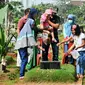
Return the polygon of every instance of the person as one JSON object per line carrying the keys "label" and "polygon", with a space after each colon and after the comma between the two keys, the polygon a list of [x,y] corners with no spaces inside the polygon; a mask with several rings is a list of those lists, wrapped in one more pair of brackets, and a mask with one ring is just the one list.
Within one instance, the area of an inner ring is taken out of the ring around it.
{"label": "person", "polygon": [[63,43],[72,39],[73,37],[74,42],[72,46],[68,49],[67,54],[70,54],[71,50],[74,49],[78,51],[80,55],[76,60],[76,68],[77,78],[83,78],[84,73],[85,61],[85,34],[80,31],[79,25],[72,25],[72,33],[73,35],[66,40],[65,40],[58,44],[56,45],[59,45]]}
{"label": "person", "polygon": [[19,35],[20,32],[26,22],[27,21],[30,10],[30,8],[26,8],[28,9],[25,9],[24,13],[25,15],[19,19],[17,27],[17,34]]}
{"label": "person", "polygon": [[[42,46],[45,50],[46,51],[42,51],[42,61],[48,61],[48,51],[50,44],[49,42],[51,42],[52,47],[53,51],[53,61],[58,61],[58,46],[55,46],[57,45],[55,44],[59,42],[58,37],[57,29],[58,29],[60,24],[59,23],[57,19],[56,20],[57,17],[54,13],[53,15],[53,10],[51,9],[48,10],[51,11],[52,11],[52,18],[48,18],[48,20],[47,20],[50,26],[52,26],[53,31],[54,35],[54,39],[55,38],[57,42],[53,42],[52,41],[52,36],[49,35],[48,38],[49,39],[46,44],[43,42],[42,41]],[[40,23],[40,27],[41,25],[43,23]],[[50,40],[49,38],[50,36]],[[60,19],[60,18],[59,17],[59,19]]]}
{"label": "person", "polygon": [[83,26],[80,26],[80,31],[83,33],[85,33]]}
{"label": "person", "polygon": [[[17,27],[17,33],[19,36],[19,34],[22,29],[28,18],[29,12],[30,12],[30,8],[26,8],[28,9],[25,9],[24,14],[24,16],[19,19]],[[21,65],[21,61],[20,56],[18,51],[17,54],[17,67],[20,67]]]}
{"label": "person", "polygon": [[[35,8],[31,8],[30,11],[30,13],[32,13],[31,17],[33,18],[28,18],[25,24],[20,32],[18,36],[17,41],[15,45],[15,50],[16,48],[19,52],[21,60],[20,74],[20,79],[23,79],[25,74],[25,68],[28,61],[28,55],[30,55],[29,49],[27,52],[28,47],[30,49],[34,47],[34,46],[38,46],[39,47],[34,38],[33,34],[32,33],[32,29],[34,28],[34,24],[35,24],[33,19],[35,19],[37,14],[37,10]],[[23,43],[23,41],[24,41],[24,42]]]}
{"label": "person", "polygon": [[53,53],[53,61],[58,61],[59,50],[58,46],[55,45],[59,42],[58,34],[58,30],[61,22],[60,19],[61,18],[57,15],[58,9],[57,7],[57,11],[52,9],[51,8],[52,12],[52,17],[51,17],[49,21],[48,19],[48,23],[53,27],[54,37],[56,40],[56,42],[52,42],[51,40],[51,44]]}
{"label": "person", "polygon": [[[68,19],[67,22],[63,25],[63,35],[64,35],[64,39],[66,39],[72,35],[72,32],[71,32],[71,26],[75,24],[75,15],[71,14],[68,15]],[[62,64],[68,63],[68,62],[70,63],[73,64],[73,58],[72,57],[70,57],[68,55],[65,57],[65,54],[69,48],[72,45],[72,42],[66,42],[64,43],[63,48],[65,49],[63,51],[64,52],[63,58],[62,58]],[[63,60],[65,60],[65,62]],[[65,58],[65,59],[64,59]],[[69,61],[68,61],[69,60]]]}
{"label": "person", "polygon": [[[54,33],[53,33],[53,30],[52,30],[53,28],[49,25],[49,23],[47,22],[48,18],[50,18],[51,15],[52,15],[52,11],[48,9],[45,12],[46,12],[41,15],[40,23],[43,23],[44,27],[41,28],[44,29],[45,32],[47,32],[47,31],[45,31],[45,30],[49,30],[51,32],[51,36],[52,36],[52,41],[56,42],[55,38],[54,38]],[[51,30],[50,30],[51,29]]]}

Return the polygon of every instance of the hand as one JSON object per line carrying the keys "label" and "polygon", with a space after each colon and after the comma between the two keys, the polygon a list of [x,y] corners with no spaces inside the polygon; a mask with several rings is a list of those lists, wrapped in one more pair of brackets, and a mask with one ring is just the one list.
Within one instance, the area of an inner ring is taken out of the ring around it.
{"label": "hand", "polygon": [[38,46],[39,49],[43,51],[45,51],[45,49],[40,46]]}
{"label": "hand", "polygon": [[60,46],[61,44],[62,43],[57,43],[57,46]]}
{"label": "hand", "polygon": [[79,49],[77,48],[79,47],[75,48],[75,50]]}
{"label": "hand", "polygon": [[70,54],[70,51],[65,52],[68,54]]}
{"label": "hand", "polygon": [[53,27],[49,26],[48,30],[51,30],[49,31],[53,30]]}

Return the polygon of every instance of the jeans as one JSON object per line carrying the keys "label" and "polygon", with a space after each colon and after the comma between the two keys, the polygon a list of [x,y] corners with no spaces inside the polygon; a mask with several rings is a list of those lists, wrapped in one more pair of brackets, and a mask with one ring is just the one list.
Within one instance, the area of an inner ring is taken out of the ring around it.
{"label": "jeans", "polygon": [[25,72],[25,68],[28,61],[28,55],[27,48],[22,48],[18,50],[20,55],[21,61],[20,73],[20,77],[24,76]]}
{"label": "jeans", "polygon": [[[58,61],[59,48],[56,44],[58,43],[52,42],[51,45],[52,45],[53,57],[53,61]],[[42,51],[42,61],[48,61],[48,52],[50,44],[45,44],[43,41],[42,46],[45,50],[46,51]],[[56,40],[57,42],[57,39]]]}
{"label": "jeans", "polygon": [[79,52],[80,56],[77,58],[76,63],[76,70],[77,74],[82,74],[83,76],[84,72],[85,62],[85,51],[83,51]]}

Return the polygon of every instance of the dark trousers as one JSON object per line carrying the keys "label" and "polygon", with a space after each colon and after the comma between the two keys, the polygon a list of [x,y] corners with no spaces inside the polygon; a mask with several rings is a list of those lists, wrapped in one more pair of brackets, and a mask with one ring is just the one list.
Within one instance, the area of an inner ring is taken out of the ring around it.
{"label": "dark trousers", "polygon": [[[45,50],[46,51],[42,51],[42,61],[48,61],[48,52],[50,44],[46,44],[45,44],[43,41],[42,46]],[[58,61],[59,48],[56,44],[58,44],[53,42],[51,44],[52,45],[53,57],[53,61]]]}

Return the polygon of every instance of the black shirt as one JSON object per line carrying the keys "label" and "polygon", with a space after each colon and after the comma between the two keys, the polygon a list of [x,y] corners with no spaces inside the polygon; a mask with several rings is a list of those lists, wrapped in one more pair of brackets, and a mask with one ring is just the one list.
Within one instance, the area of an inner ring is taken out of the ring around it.
{"label": "black shirt", "polygon": [[[59,23],[58,24],[61,22],[60,21],[60,17],[56,15],[54,15],[52,16],[54,17],[49,20],[55,24]],[[53,33],[54,31],[54,36],[58,41],[58,32],[56,28],[54,28]]]}

